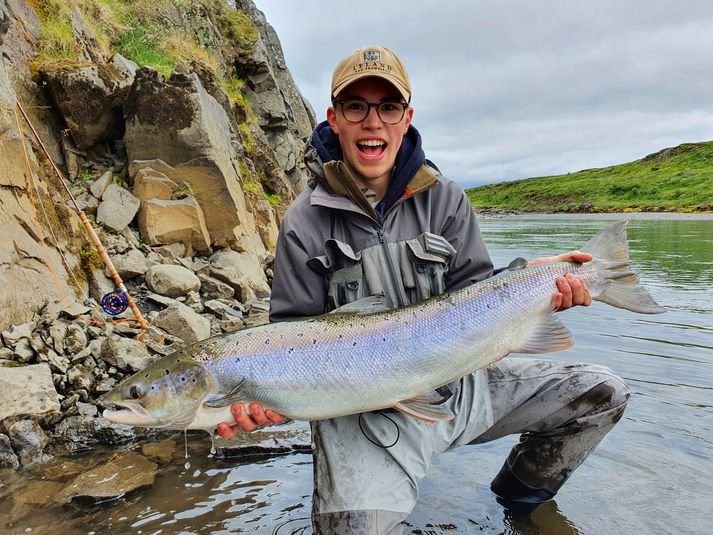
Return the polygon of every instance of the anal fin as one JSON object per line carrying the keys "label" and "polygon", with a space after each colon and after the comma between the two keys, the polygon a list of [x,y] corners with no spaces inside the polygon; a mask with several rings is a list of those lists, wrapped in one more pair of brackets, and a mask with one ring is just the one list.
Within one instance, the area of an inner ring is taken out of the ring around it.
{"label": "anal fin", "polygon": [[556,316],[553,310],[542,316],[528,339],[520,346],[511,350],[512,353],[538,354],[558,351],[567,349],[573,346],[573,341],[570,332],[565,326]]}
{"label": "anal fin", "polygon": [[443,396],[434,390],[409,399],[400,401],[393,406],[393,408],[412,417],[432,423],[451,420],[454,416],[450,410],[443,402]]}

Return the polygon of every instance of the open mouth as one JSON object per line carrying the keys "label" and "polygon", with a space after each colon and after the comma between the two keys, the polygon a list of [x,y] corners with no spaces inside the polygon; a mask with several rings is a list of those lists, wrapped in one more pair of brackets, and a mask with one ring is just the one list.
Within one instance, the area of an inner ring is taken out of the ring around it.
{"label": "open mouth", "polygon": [[361,157],[365,159],[378,159],[383,155],[388,144],[384,141],[379,139],[367,139],[358,141],[356,144]]}
{"label": "open mouth", "polygon": [[138,422],[147,420],[149,416],[148,412],[140,405],[136,403],[116,401],[112,401],[100,400],[100,403],[105,409],[102,414],[104,418],[116,423],[121,423],[134,424]]}

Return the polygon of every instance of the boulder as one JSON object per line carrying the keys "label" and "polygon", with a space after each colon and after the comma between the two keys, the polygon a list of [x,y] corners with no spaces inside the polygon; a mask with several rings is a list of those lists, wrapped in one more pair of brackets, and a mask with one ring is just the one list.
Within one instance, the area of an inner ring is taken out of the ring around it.
{"label": "boulder", "polygon": [[145,280],[150,289],[159,294],[170,297],[178,297],[200,289],[201,283],[199,279],[191,270],[179,265],[154,265],[145,272]]}
{"label": "boulder", "polygon": [[47,363],[18,367],[0,367],[0,421],[11,416],[42,416],[59,411],[60,405],[57,393],[54,386],[50,369]]}
{"label": "boulder", "polygon": [[[150,265],[144,254],[137,249],[129,249],[126,253],[112,257],[113,264],[121,278],[125,281],[144,275],[150,267]],[[105,274],[109,276],[108,270],[105,270]]]}
{"label": "boulder", "polygon": [[270,296],[270,289],[262,266],[255,255],[226,249],[214,253],[210,258],[210,275],[232,286],[243,303],[252,299]]}
{"label": "boulder", "polygon": [[50,456],[43,453],[43,449],[47,444],[49,439],[43,430],[37,422],[33,420],[21,420],[7,426],[7,433],[11,441],[14,450],[23,466],[27,466],[48,460]]}
{"label": "boulder", "polygon": [[188,306],[178,303],[167,308],[159,313],[153,322],[154,325],[181,339],[187,344],[194,343],[204,339],[210,336],[210,321],[206,318],[196,313]]}
{"label": "boulder", "polygon": [[211,240],[206,224],[203,211],[195,198],[189,196],[183,199],[174,200],[151,199],[143,201],[138,219],[138,223],[141,235],[145,242],[150,245],[170,244],[178,242],[184,244],[187,255],[191,256],[195,252],[210,252]]}
{"label": "boulder", "polygon": [[111,62],[85,66],[55,66],[43,68],[42,75],[51,96],[65,120],[77,148],[85,149],[103,140],[121,138],[123,133],[122,104],[134,79],[136,65],[117,54]]}
{"label": "boulder", "polygon": [[6,468],[15,469],[19,468],[20,462],[14,450],[13,450],[10,438],[6,435],[0,433],[0,469]]}
{"label": "boulder", "polygon": [[232,143],[235,134],[231,129],[230,119],[224,109],[204,88],[195,72],[189,75],[174,73],[167,82],[155,71],[145,68],[138,72],[127,101],[125,143],[130,160],[159,158],[174,169],[155,169],[164,173],[177,184],[187,183],[192,196],[198,200],[205,216],[205,223],[212,242],[222,247],[229,246],[262,254],[264,247],[257,237],[253,216],[247,208],[241,184],[240,163]]}
{"label": "boulder", "polygon": [[13,347],[22,339],[28,339],[31,337],[34,324],[30,322],[19,325],[13,325],[7,330],[2,332],[2,340],[5,345],[9,347]]}
{"label": "boulder", "polygon": [[208,275],[200,274],[197,276],[201,282],[201,292],[204,297],[211,299],[218,299],[222,298],[226,299],[230,299],[234,296],[235,292],[232,286]]}
{"label": "boulder", "polygon": [[138,371],[149,365],[154,359],[144,344],[134,339],[124,337],[114,334],[104,340],[101,346],[102,359],[112,365],[122,370]]}
{"label": "boulder", "polygon": [[150,461],[144,456],[134,452],[118,453],[108,461],[81,474],[65,487],[57,496],[57,501],[68,502],[77,498],[83,498],[99,502],[123,496],[133,491],[149,486],[153,484],[158,465]]}
{"label": "boulder", "polygon": [[105,191],[109,185],[113,183],[113,172],[110,170],[108,170],[92,183],[90,187],[90,191],[96,199],[101,200]]}
{"label": "boulder", "polygon": [[133,177],[133,185],[132,194],[143,201],[153,199],[171,200],[174,190],[178,189],[178,185],[166,175],[149,167],[145,167],[138,170]]}
{"label": "boulder", "polygon": [[105,226],[119,232],[126,228],[133,219],[138,211],[141,203],[139,199],[133,196],[130,192],[115,184],[110,184],[103,194],[102,201],[97,209],[97,219]]}
{"label": "boulder", "polygon": [[116,424],[104,419],[78,415],[65,418],[56,426],[52,435],[52,447],[58,453],[67,453],[82,450],[100,444],[119,444],[129,442],[137,438],[137,434],[140,430],[127,425]]}
{"label": "boulder", "polygon": [[77,354],[86,348],[88,344],[87,336],[83,328],[79,324],[73,323],[68,326],[66,332],[66,336],[64,342],[66,349],[72,354]]}

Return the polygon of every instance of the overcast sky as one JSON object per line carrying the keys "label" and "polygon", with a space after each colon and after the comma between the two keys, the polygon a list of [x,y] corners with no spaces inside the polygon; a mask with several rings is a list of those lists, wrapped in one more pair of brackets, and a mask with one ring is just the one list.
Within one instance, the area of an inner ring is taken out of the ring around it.
{"label": "overcast sky", "polygon": [[713,139],[713,0],[488,0],[392,1],[254,0],[279,34],[289,69],[320,120],[325,120],[332,69],[345,54],[363,45],[378,44],[392,48],[407,65],[413,90],[414,124],[421,132],[427,157],[436,163],[443,173],[466,187],[484,183],[562,173],[632,161],[668,146]]}

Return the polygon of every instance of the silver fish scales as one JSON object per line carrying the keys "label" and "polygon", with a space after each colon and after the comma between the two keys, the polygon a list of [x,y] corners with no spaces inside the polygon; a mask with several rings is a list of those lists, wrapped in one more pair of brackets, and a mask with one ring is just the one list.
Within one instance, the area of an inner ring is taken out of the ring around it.
{"label": "silver fish scales", "polygon": [[323,316],[297,321],[271,324],[201,341],[162,359],[129,378],[101,398],[107,419],[132,425],[176,429],[214,429],[218,423],[231,420],[230,404],[258,402],[292,419],[315,420],[391,407],[429,422],[452,418],[435,389],[488,365],[512,352],[541,353],[566,349],[572,345],[570,334],[552,310],[552,297],[557,291],[555,279],[570,272],[585,280],[593,299],[641,313],[656,313],[664,311],[638,283],[638,278],[630,269],[624,221],[604,229],[582,249],[594,254],[594,261],[583,264],[556,262],[526,268],[524,261],[501,274],[457,291],[395,310],[386,310],[378,297],[367,298]]}

